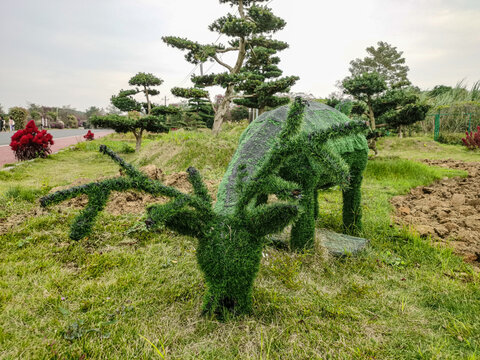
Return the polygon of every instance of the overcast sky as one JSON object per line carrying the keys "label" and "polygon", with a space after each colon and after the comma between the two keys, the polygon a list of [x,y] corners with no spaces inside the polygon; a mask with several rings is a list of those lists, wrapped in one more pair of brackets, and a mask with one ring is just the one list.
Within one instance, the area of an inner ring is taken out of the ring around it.
{"label": "overcast sky", "polygon": [[[14,106],[26,106],[28,102],[53,106],[70,105],[82,111],[92,105],[102,107],[109,105],[109,97],[120,89],[128,87],[128,79],[138,72],[150,72],[166,80],[160,89],[162,98],[167,95],[168,102],[176,101],[169,91],[173,86],[189,86],[189,74],[194,66],[185,61],[182,52],[167,46],[160,40],[163,35],[174,35],[208,43],[214,42],[218,35],[209,31],[208,26],[213,20],[231,10],[228,5],[222,5],[216,0],[0,0],[0,103],[5,109]],[[289,43],[290,48],[281,53],[281,67],[286,75],[297,75],[301,78],[291,91],[311,93],[318,97],[324,97],[336,90],[335,82],[347,76],[349,63],[353,58],[366,56],[365,48],[381,40],[389,42],[403,52],[410,70],[409,77],[414,84],[422,88],[430,88],[438,84],[453,85],[464,78],[469,84],[480,79],[480,0],[343,0],[329,1],[307,0],[274,0],[269,4],[275,14],[287,20],[286,28],[274,36]],[[209,72],[223,70],[217,64]],[[205,71],[212,65],[206,63]]]}

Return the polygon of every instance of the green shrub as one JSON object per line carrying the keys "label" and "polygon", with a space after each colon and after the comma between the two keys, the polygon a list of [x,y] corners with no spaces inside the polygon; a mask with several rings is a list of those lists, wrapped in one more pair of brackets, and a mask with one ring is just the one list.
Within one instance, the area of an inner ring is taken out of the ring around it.
{"label": "green shrub", "polygon": [[71,114],[67,116],[66,125],[69,128],[78,128],[78,121],[76,117],[73,115]]}
{"label": "green shrub", "polygon": [[241,121],[248,118],[249,115],[248,110],[245,106],[235,106],[235,107],[231,109],[231,120],[235,122]]}
{"label": "green shrub", "polygon": [[14,120],[15,124],[15,128],[16,130],[25,128],[28,115],[28,111],[26,109],[19,107],[14,107],[10,109],[10,111],[9,116]]}
{"label": "green shrub", "polygon": [[135,151],[135,149],[131,146],[126,143],[122,143],[122,144],[118,152],[121,153],[126,154],[130,153],[134,153]]}
{"label": "green shrub", "polygon": [[437,141],[443,144],[456,145],[461,145],[463,144],[462,139],[465,135],[462,133],[440,133]]}

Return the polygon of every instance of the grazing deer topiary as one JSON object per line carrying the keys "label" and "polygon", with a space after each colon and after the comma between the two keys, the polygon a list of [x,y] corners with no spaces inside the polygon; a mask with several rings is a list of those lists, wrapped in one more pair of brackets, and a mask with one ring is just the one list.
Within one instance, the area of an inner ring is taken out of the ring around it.
{"label": "grazing deer topiary", "polygon": [[[125,170],[125,176],[105,180],[53,193],[41,199],[41,205],[45,206],[84,194],[88,196],[88,205],[76,218],[71,228],[70,238],[79,240],[90,232],[97,215],[105,206],[111,191],[139,190],[157,196],[165,196],[172,199],[168,204],[148,206],[147,226],[153,228],[163,225],[181,234],[198,238],[197,259],[206,281],[207,287],[203,308],[203,312],[220,314],[225,309],[238,313],[245,313],[251,310],[253,283],[259,268],[265,235],[282,231],[292,221],[291,247],[300,250],[312,245],[314,237],[314,218],[318,214],[317,189],[337,184],[342,186],[344,197],[344,223],[347,230],[356,231],[361,227],[360,184],[367,157],[368,147],[363,133],[366,128],[365,123],[351,120],[337,111],[321,104],[304,102],[297,98],[290,109],[283,107],[264,114],[251,124],[242,135],[239,146],[220,185],[215,207],[198,171],[192,167],[187,170],[194,194],[187,194],[151,179],[123,160],[105,146],[101,146],[100,151],[108,155]],[[277,201],[268,203],[269,194],[276,194]]]}

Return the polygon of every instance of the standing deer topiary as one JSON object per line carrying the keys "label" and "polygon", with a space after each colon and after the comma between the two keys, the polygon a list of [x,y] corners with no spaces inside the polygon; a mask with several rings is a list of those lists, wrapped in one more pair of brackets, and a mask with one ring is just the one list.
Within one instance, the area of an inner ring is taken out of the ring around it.
{"label": "standing deer topiary", "polygon": [[[104,208],[111,191],[140,190],[154,195],[172,198],[168,204],[150,206],[147,210],[148,214],[147,224],[151,229],[163,225],[181,234],[198,238],[197,258],[207,284],[207,292],[204,299],[203,312],[221,314],[225,308],[239,314],[251,311],[253,283],[259,268],[265,235],[282,231],[289,223],[294,222],[291,243],[294,249],[303,249],[311,245],[314,237],[314,215],[318,214],[315,196],[318,188],[339,183],[344,189],[344,222],[348,229],[360,227],[360,192],[361,172],[365,166],[367,149],[366,141],[362,133],[365,128],[364,122],[353,122],[343,115],[328,107],[310,102],[303,122],[306,104],[298,98],[287,113],[287,106],[265,114],[249,126],[240,139],[240,145],[230,164],[219,189],[217,202],[214,206],[198,171],[191,167],[187,170],[194,194],[187,194],[149,178],[104,146],[99,150],[111,157],[125,170],[126,176],[101,181],[53,193],[41,199],[42,207],[86,193],[89,200],[87,207],[78,215],[71,229],[71,239],[79,240],[90,232],[97,214]],[[260,142],[252,140],[267,130],[269,135]],[[275,194],[278,201],[271,203],[267,202],[269,194]],[[311,125],[323,117],[326,121],[320,126]],[[307,120],[315,113],[313,123]]]}

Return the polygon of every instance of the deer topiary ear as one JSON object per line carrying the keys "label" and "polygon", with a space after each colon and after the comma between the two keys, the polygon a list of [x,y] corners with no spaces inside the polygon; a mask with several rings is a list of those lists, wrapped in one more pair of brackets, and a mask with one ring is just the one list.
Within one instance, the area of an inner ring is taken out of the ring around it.
{"label": "deer topiary ear", "polygon": [[276,203],[278,204],[265,205],[261,205],[250,211],[249,212],[246,218],[248,227],[251,232],[259,237],[263,237],[269,234],[278,232],[282,230],[299,215],[299,206],[294,204]]}

